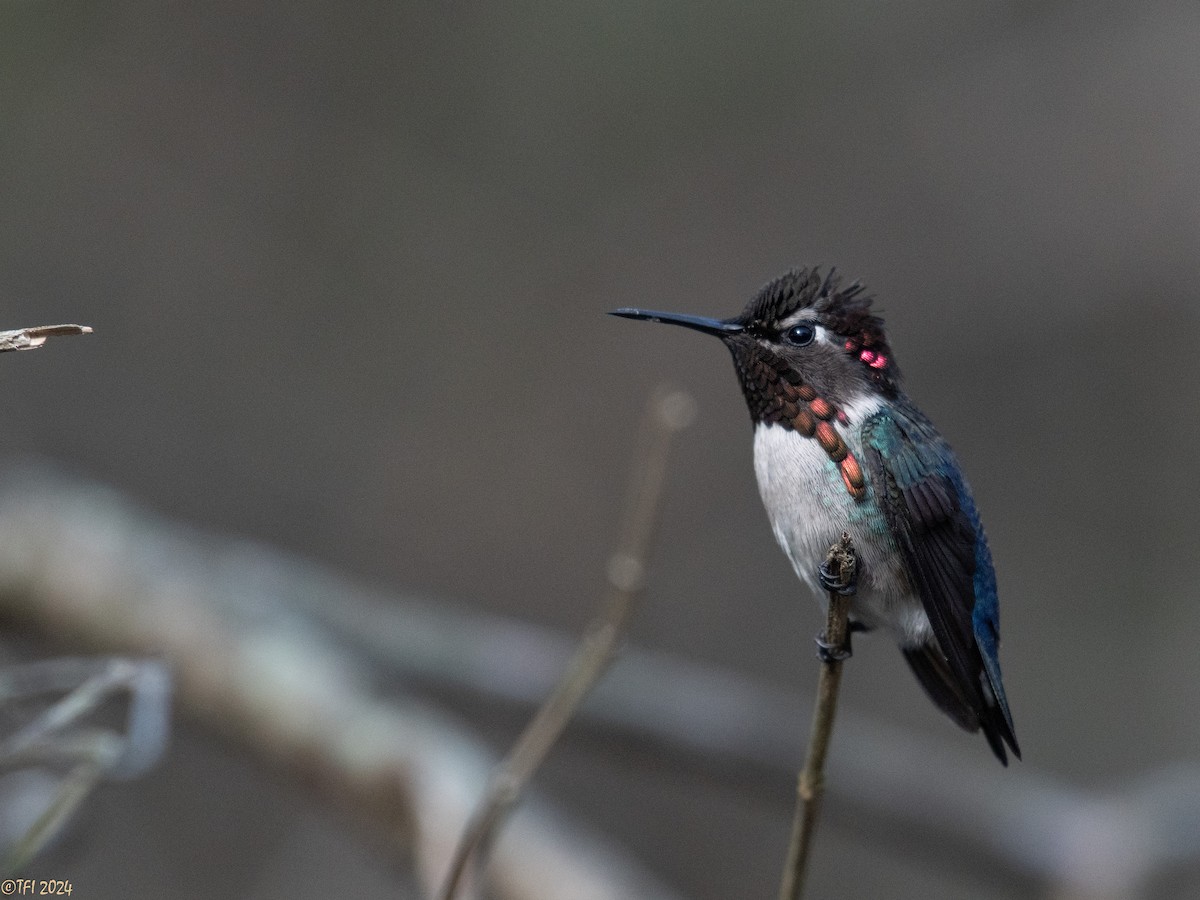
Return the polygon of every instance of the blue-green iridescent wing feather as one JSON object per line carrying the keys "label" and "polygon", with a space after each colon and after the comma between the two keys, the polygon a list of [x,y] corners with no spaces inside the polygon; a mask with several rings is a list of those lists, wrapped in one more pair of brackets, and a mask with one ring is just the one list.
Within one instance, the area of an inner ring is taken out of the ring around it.
{"label": "blue-green iridescent wing feather", "polygon": [[1006,763],[1005,743],[1020,757],[1002,685],[997,657],[998,635],[995,581],[989,554],[973,502],[952,453],[927,419],[914,408],[894,408],[874,414],[863,424],[862,435],[867,474],[890,531],[906,563],[911,582],[927,614],[937,645],[904,649],[906,660],[933,701],[967,731],[982,728],[996,756]]}

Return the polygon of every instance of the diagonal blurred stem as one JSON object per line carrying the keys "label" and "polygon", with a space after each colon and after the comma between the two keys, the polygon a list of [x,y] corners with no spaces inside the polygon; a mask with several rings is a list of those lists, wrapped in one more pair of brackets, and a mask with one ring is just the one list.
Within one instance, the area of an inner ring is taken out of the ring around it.
{"label": "diagonal blurred stem", "polygon": [[492,777],[486,794],[465,829],[439,896],[442,900],[453,900],[460,894],[472,863],[483,859],[494,835],[528,783],[555,744],[584,698],[612,663],[642,591],[649,552],[659,516],[670,448],[675,435],[689,424],[694,415],[695,403],[689,395],[660,386],[651,396],[642,425],[619,543],[608,564],[609,595],[590,625],[559,680]]}
{"label": "diagonal blurred stem", "polygon": [[98,761],[83,761],[71,769],[49,805],[16,844],[0,867],[0,873],[5,879],[23,869],[62,828],[64,824],[92,793],[104,775],[104,766]]}

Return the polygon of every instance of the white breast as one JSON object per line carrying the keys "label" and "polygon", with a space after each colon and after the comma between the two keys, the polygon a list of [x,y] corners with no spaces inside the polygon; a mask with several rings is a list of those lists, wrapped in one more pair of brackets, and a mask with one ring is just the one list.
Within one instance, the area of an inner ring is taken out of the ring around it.
{"label": "white breast", "polygon": [[[839,470],[816,440],[779,426],[760,423],[755,429],[754,462],[760,493],[775,535],[797,574],[825,605],[828,597],[818,582],[817,569],[842,531],[849,531],[860,559],[861,571],[857,592],[851,606],[852,617],[866,625],[886,627],[904,645],[923,642],[931,632],[920,600],[908,590],[903,563],[870,494],[864,501],[855,501],[844,486]],[[881,399],[865,397],[842,407],[848,422],[834,424],[852,454],[862,463],[861,423],[881,407]]]}
{"label": "white breast", "polygon": [[[797,574],[817,595],[824,595],[817,579],[817,568],[838,533],[832,533],[837,509],[844,505],[834,494],[830,481],[830,469],[835,466],[817,441],[778,425],[759,423],[755,429],[754,460],[759,491],[777,541],[790,560]],[[833,476],[847,501],[852,502],[834,468]]]}

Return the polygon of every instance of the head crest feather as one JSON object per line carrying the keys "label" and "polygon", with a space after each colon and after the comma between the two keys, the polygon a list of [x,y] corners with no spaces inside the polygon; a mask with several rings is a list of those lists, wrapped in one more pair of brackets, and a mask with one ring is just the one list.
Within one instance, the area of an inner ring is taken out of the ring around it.
{"label": "head crest feather", "polygon": [[819,324],[844,339],[846,351],[859,357],[871,371],[871,376],[885,391],[894,389],[899,385],[900,373],[893,359],[882,319],[871,311],[872,299],[860,282],[855,281],[843,287],[841,276],[833,266],[822,279],[819,267],[797,267],[765,285],[746,306],[738,320],[753,330],[772,331],[782,321],[802,308],[813,308]]}

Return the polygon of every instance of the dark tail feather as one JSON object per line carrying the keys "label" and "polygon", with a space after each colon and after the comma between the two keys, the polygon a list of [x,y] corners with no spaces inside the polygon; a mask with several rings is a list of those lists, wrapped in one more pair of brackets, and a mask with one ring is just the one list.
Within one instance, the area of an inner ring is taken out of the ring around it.
{"label": "dark tail feather", "polygon": [[989,671],[987,684],[984,689],[986,695],[981,723],[989,744],[998,757],[1007,765],[1004,753],[1004,743],[1006,743],[1016,758],[1021,759],[1021,752],[1015,734],[1003,689],[993,682]]}
{"label": "dark tail feather", "polygon": [[963,729],[973,733],[979,730],[980,722],[974,706],[964,697],[946,661],[933,642],[914,648],[901,648],[904,656],[923,688],[937,706]]}
{"label": "dark tail feather", "polygon": [[[1011,748],[1014,755],[1020,760],[1021,754],[1003,687],[998,666],[993,653],[981,652],[981,659],[987,679],[986,689],[990,689],[991,696],[985,698],[990,720],[990,726],[995,732],[994,738],[989,732],[989,742],[1003,738]],[[989,727],[986,723],[985,728]]]}
{"label": "dark tail feather", "polygon": [[982,729],[992,751],[1002,764],[1007,765],[1008,759],[1005,743],[1011,748],[1014,755],[1020,759],[1020,750],[1006,716],[993,697],[985,697],[978,693],[968,699],[935,642],[931,642],[920,647],[902,649],[905,658],[923,688],[937,706],[966,731],[974,733]]}
{"label": "dark tail feather", "polygon": [[[984,734],[989,745],[994,754],[1004,766],[1008,765],[1007,755],[1004,744],[1000,732],[996,729],[995,724],[990,722],[983,725]],[[1018,758],[1020,758],[1019,752],[1015,751]]]}

